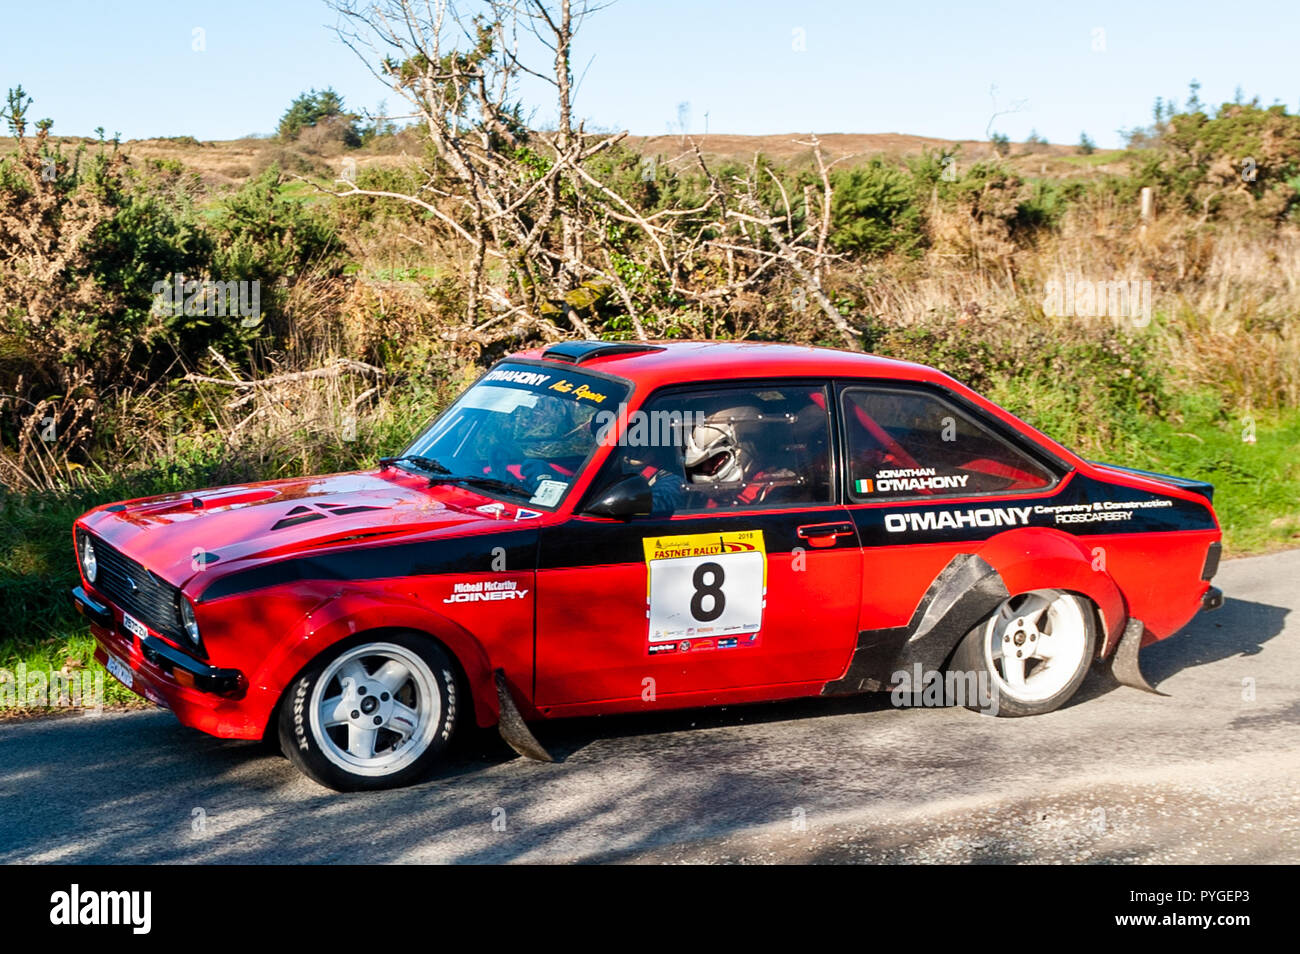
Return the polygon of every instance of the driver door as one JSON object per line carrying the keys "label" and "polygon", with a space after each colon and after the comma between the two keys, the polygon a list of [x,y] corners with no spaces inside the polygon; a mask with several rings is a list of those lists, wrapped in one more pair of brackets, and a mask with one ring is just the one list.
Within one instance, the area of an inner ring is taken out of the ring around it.
{"label": "driver door", "polygon": [[[569,521],[541,529],[537,578],[536,703],[540,708],[619,700],[654,699],[753,687],[825,682],[842,675],[856,641],[862,563],[856,527],[836,496],[827,385],[805,381],[744,388],[714,386],[657,393],[633,414],[583,503],[631,472],[681,482],[680,493],[656,494],[656,515],[619,520],[575,514]],[[723,467],[700,451],[721,448],[720,430],[735,439],[736,468]],[[737,479],[721,482],[709,479],[709,470]],[[672,512],[661,512],[664,500],[673,502]],[[694,472],[682,461],[695,460]]]}

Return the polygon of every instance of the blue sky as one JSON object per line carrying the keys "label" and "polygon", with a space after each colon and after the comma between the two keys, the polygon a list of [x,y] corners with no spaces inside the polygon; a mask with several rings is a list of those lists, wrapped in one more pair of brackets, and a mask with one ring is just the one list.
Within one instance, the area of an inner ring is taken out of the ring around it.
{"label": "blue sky", "polygon": [[[990,3],[721,0],[621,0],[589,20],[578,43],[579,113],[596,126],[660,135],[677,119],[679,103],[689,103],[689,130],[732,133],[901,132],[947,138],[982,138],[994,107],[989,86],[996,86],[998,109],[1024,100],[1024,110],[1000,117],[993,127],[1020,141],[1033,129],[1053,141],[1073,143],[1085,129],[1100,145],[1119,145],[1118,129],[1148,123],[1155,96],[1185,98],[1188,80],[1197,78],[1208,104],[1230,100],[1236,90],[1300,109],[1300,76],[1295,49],[1300,7],[1295,0],[1232,6],[1194,0],[1178,3]],[[387,93],[331,31],[335,15],[319,0],[151,0],[23,2],[0,0],[0,88],[22,84],[35,99],[33,115],[54,118],[56,134],[89,134],[97,125],[128,138],[170,134],[219,139],[272,130],[293,95],[332,84],[352,107],[375,107]],[[205,50],[194,51],[196,29],[202,30]]]}

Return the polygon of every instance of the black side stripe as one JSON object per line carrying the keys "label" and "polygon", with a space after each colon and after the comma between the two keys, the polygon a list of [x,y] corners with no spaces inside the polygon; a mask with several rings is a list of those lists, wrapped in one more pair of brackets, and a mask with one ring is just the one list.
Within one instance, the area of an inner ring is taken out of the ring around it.
{"label": "black side stripe", "polygon": [[[1049,527],[1077,536],[1214,529],[1208,504],[1118,486],[1076,474],[1066,487],[1043,496],[1010,495],[964,502],[908,500],[895,505],[774,512],[729,513],[681,519],[654,519],[614,522],[574,519],[543,530],[540,548],[538,529],[504,531],[416,543],[362,545],[304,557],[293,557],[219,577],[201,594],[200,602],[281,584],[309,580],[367,580],[461,572],[491,572],[498,547],[505,549],[506,567],[518,572],[644,563],[643,541],[646,537],[761,529],[767,553],[777,554],[808,547],[797,535],[798,525],[844,521],[846,511],[857,527],[860,545],[865,548],[931,543],[981,541],[1001,532],[1026,526]],[[938,526],[942,514],[1009,510],[1028,507],[1028,513],[1011,524]],[[1055,512],[1038,508],[1076,507],[1079,515],[1127,513],[1123,519],[1059,520]],[[1168,501],[1168,506],[1140,507],[1146,501]],[[914,513],[921,522],[915,525],[908,517]],[[852,544],[846,537],[840,549]]]}
{"label": "black side stripe", "polygon": [[[847,512],[839,507],[819,510],[771,513],[755,512],[684,519],[639,519],[627,522],[573,520],[544,530],[538,570],[641,563],[645,561],[643,540],[649,537],[730,532],[741,530],[762,530],[765,550],[768,554],[793,552],[796,548],[808,550],[808,541],[797,537],[797,528],[801,525],[845,521]],[[847,536],[840,548],[857,545]]]}
{"label": "black side stripe", "polygon": [[[863,548],[913,544],[980,541],[1007,530],[1025,527],[1049,527],[1080,537],[1104,535],[1215,529],[1208,504],[1111,484],[1076,474],[1065,487],[1044,495],[1018,494],[975,499],[960,503],[940,500],[926,501],[912,498],[895,506],[850,507],[850,512],[858,528]],[[1008,521],[985,526],[971,525],[966,519],[971,512],[986,518],[998,512],[1008,516]],[[945,514],[961,517],[962,525],[936,525]],[[1077,508],[1072,512],[1058,509],[1067,507]]]}
{"label": "black side stripe", "polygon": [[[199,601],[204,602],[268,587],[306,580],[356,581],[456,573],[492,572],[501,565],[512,572],[531,572],[535,566],[538,536],[536,529],[481,534],[426,542],[351,547],[330,552],[290,558],[232,573],[217,579],[202,592]],[[504,563],[500,558],[504,549]]]}

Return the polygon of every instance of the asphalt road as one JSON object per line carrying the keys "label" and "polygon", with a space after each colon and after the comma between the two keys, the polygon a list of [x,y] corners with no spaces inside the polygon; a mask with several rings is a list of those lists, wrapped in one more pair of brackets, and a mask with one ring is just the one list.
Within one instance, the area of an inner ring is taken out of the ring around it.
{"label": "asphalt road", "polygon": [[444,774],[416,788],[378,794],[338,795],[318,788],[257,745],[217,741],[181,727],[164,711],[74,716],[0,725],[0,862],[506,862],[513,861],[1300,862],[1300,550],[1225,563],[1216,581],[1228,596],[1223,610],[1200,616],[1181,634],[1143,651],[1143,667],[1168,698],[1119,687],[1095,672],[1069,707],[1033,719],[994,719],[957,709],[893,709],[886,696],[563,722],[541,727],[537,735],[562,761],[552,766],[519,759],[489,732],[465,739]]}

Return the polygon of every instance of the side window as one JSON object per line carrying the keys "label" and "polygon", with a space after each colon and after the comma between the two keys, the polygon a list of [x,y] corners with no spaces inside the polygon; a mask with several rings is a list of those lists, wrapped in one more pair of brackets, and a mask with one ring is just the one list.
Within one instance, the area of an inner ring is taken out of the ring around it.
{"label": "side window", "polygon": [[856,502],[905,497],[950,496],[1027,490],[1049,486],[1054,478],[1043,466],[1002,439],[965,412],[934,395],[912,390],[881,388],[850,388],[843,391],[843,409],[848,442],[848,478],[850,498]]}
{"label": "side window", "polygon": [[593,487],[602,488],[629,474],[642,473],[651,482],[656,517],[688,512],[825,503],[831,499],[829,426],[826,388],[779,385],[758,390],[729,388],[673,392],[651,398],[639,411],[630,414],[626,429]]}

